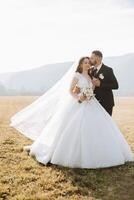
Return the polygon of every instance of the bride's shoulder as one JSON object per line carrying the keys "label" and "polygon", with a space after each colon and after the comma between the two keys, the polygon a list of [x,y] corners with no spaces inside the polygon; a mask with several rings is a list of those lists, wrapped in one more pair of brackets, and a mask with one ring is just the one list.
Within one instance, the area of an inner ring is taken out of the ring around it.
{"label": "bride's shoulder", "polygon": [[76,72],[74,73],[74,77],[79,78],[81,74],[82,73]]}

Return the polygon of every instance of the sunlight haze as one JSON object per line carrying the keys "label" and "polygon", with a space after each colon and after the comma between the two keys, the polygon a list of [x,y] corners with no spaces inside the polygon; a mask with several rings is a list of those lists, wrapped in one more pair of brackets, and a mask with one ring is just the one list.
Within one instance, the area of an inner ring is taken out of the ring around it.
{"label": "sunlight haze", "polygon": [[75,60],[77,57],[85,55],[90,55],[91,51],[95,49],[99,49],[103,52],[104,56],[116,56],[132,52],[134,52],[134,10],[134,5],[133,1],[127,0],[118,1],[112,0],[89,1],[87,0],[67,0],[69,1],[61,0],[3,0],[5,1],[0,0],[0,22],[1,26],[0,37],[0,73],[11,71],[16,71],[28,69],[51,63],[70,61]]}

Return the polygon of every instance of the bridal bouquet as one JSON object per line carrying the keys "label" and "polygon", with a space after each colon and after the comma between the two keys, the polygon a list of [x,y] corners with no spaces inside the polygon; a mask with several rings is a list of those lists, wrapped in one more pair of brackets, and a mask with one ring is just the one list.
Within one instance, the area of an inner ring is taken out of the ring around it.
{"label": "bridal bouquet", "polygon": [[80,88],[80,94],[82,94],[86,96],[87,98],[87,100],[89,100],[94,97],[94,95],[92,87],[82,87],[84,88]]}

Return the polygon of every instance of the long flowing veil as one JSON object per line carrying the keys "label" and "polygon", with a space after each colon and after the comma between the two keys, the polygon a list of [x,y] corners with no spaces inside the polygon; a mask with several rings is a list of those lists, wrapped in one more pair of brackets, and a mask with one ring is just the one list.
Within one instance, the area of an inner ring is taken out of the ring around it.
{"label": "long flowing veil", "polygon": [[46,125],[51,119],[55,114],[57,109],[60,109],[60,106],[62,102],[67,103],[71,95],[70,96],[69,90],[70,84],[76,68],[78,64],[78,58],[77,60],[69,69],[61,79],[44,94],[37,99],[29,105],[21,110],[11,117],[11,121],[10,126],[13,127],[20,132],[29,138],[33,140],[36,140],[38,136],[39,136]]}

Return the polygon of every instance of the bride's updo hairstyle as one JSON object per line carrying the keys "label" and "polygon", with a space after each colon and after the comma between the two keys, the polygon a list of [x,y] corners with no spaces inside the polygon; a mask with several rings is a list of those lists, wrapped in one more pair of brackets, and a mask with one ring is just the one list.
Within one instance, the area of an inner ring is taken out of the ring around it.
{"label": "bride's updo hairstyle", "polygon": [[85,59],[88,59],[90,62],[90,58],[88,57],[82,57],[79,61],[77,68],[75,72],[76,72],[82,73],[83,67],[82,69],[82,65]]}

